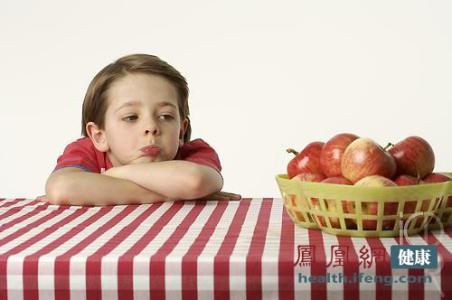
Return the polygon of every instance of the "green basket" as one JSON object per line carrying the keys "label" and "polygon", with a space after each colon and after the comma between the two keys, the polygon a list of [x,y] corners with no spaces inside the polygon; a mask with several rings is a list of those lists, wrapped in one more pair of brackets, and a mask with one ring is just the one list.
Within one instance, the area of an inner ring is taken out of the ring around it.
{"label": "green basket", "polygon": [[285,208],[294,223],[306,228],[319,228],[323,231],[331,234],[364,237],[376,236],[381,237],[390,237],[399,236],[404,229],[408,235],[417,234],[426,227],[430,229],[439,228],[452,224],[452,181],[441,183],[424,184],[408,186],[382,187],[376,187],[345,185],[313,182],[303,182],[299,180],[290,180],[285,174],[275,176],[283,199]]}

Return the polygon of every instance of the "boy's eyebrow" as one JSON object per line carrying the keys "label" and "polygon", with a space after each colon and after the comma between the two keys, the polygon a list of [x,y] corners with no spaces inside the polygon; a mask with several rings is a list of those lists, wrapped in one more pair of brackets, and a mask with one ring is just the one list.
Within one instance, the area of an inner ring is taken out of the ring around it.
{"label": "boy's eyebrow", "polygon": [[[130,101],[123,104],[114,111],[116,112],[125,107],[137,106],[141,106],[139,105],[143,104],[139,101]],[[157,103],[157,105],[155,106],[159,107],[170,106],[176,109],[177,109],[177,106],[170,102],[164,101]]]}

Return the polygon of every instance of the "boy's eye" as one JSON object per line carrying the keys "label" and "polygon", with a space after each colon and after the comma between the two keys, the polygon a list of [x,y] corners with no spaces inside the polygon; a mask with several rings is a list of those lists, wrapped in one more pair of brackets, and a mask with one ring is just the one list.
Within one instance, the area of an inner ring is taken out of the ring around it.
{"label": "boy's eye", "polygon": [[163,114],[158,117],[162,120],[169,120],[173,119],[173,116],[169,114]]}
{"label": "boy's eye", "polygon": [[138,116],[136,115],[129,115],[131,116],[127,116],[123,118],[123,120],[128,122],[137,120],[138,118]]}

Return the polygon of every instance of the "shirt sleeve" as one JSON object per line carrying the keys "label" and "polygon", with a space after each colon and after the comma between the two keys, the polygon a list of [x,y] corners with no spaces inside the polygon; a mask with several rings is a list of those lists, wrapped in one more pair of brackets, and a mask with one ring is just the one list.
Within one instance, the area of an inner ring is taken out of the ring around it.
{"label": "shirt sleeve", "polygon": [[80,139],[66,146],[66,147],[63,153],[57,160],[57,164],[54,170],[55,171],[61,168],[68,167],[74,167],[93,172],[100,173],[100,169],[96,158],[96,154],[90,143],[85,139]]}
{"label": "shirt sleeve", "polygon": [[195,140],[188,142],[181,146],[179,150],[178,157],[183,160],[192,162],[208,166],[213,168],[220,173],[222,168],[219,158],[215,150],[209,145],[201,139],[195,139]]}

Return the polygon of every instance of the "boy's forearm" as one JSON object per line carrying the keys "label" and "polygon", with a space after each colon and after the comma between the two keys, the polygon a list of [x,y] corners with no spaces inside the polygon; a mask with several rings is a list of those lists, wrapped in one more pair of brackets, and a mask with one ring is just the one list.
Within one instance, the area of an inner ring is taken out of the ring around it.
{"label": "boy's forearm", "polygon": [[126,180],[89,172],[71,172],[52,176],[48,180],[46,187],[46,192],[48,201],[54,204],[65,205],[114,205],[140,203],[149,203],[168,200],[165,196],[159,194],[148,190],[133,182]]}
{"label": "boy's forearm", "polygon": [[157,162],[142,164],[135,164],[118,167],[108,170],[106,174],[115,177],[130,180],[148,189],[173,199],[194,199],[203,197],[216,192],[220,190],[222,186],[222,179],[220,174],[212,168],[194,163],[185,161],[174,160],[172,161]]}

